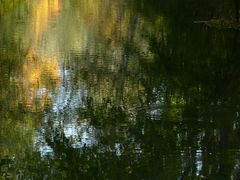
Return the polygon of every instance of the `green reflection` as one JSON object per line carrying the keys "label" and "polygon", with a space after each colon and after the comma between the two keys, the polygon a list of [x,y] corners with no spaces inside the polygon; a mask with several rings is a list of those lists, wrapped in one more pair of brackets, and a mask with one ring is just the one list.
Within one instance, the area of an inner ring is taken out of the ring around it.
{"label": "green reflection", "polygon": [[[158,179],[162,178],[169,179],[226,179],[239,177],[239,65],[239,33],[237,29],[238,8],[236,2],[219,3],[218,1],[199,1],[185,0],[181,3],[174,0],[168,1],[132,1],[117,0],[113,1],[101,0],[90,1],[60,0],[36,0],[0,2],[0,22],[1,26],[0,45],[0,152],[1,178],[18,179]],[[234,22],[231,27],[219,24],[214,19]],[[193,23],[197,21],[207,21],[203,24]]]}

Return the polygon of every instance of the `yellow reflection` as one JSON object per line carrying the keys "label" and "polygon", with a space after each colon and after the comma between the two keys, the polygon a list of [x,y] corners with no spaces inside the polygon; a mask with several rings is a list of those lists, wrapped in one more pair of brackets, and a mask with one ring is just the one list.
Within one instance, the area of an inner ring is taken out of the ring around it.
{"label": "yellow reflection", "polygon": [[[48,49],[48,47],[44,47],[40,44],[45,32],[47,34],[49,24],[51,20],[56,18],[59,13],[60,9],[60,5],[59,0],[40,0],[33,3],[32,8],[33,13],[31,17],[32,26],[33,30],[33,34],[29,43],[30,45],[27,50],[24,58],[23,69],[23,77],[22,75],[23,88],[22,103],[25,110],[33,112],[39,111],[43,111],[45,108],[50,106],[52,102],[49,96],[49,91],[53,90],[59,83],[60,79],[59,78],[58,57],[54,53],[50,55],[44,49]],[[52,41],[51,40],[46,41]]]}
{"label": "yellow reflection", "polygon": [[42,36],[42,33],[46,30],[48,23],[51,18],[53,18],[58,15],[58,13],[60,10],[60,5],[59,0],[42,0],[37,2],[37,4],[33,6],[33,12],[35,12],[35,14],[33,14],[33,22],[35,22],[35,28],[34,26],[35,34],[35,39],[37,43],[41,38]]}

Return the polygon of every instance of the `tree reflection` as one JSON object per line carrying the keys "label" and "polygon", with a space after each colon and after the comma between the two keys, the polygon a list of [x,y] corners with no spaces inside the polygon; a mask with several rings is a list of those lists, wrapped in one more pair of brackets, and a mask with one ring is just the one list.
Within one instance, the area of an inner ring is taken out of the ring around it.
{"label": "tree reflection", "polygon": [[[0,162],[7,168],[1,172],[3,176],[10,172],[14,175],[18,175],[26,179],[32,178],[83,179],[156,179],[163,177],[167,179],[206,178],[238,178],[239,172],[239,72],[238,53],[239,39],[238,32],[231,30],[222,30],[207,28],[199,24],[193,24],[195,18],[211,18],[221,11],[223,16],[228,16],[232,7],[228,4],[226,9],[214,1],[195,11],[194,7],[199,7],[200,1],[194,2],[187,0],[180,4],[173,1],[165,2],[152,0],[148,2],[126,1],[62,1],[62,8],[59,1],[53,1],[50,6],[48,1],[43,0],[38,2],[40,7],[33,6],[32,22],[35,22],[32,39],[24,60],[13,65],[23,69],[22,76],[23,87],[15,89],[6,82],[2,90],[1,104],[11,106],[11,102],[2,101],[7,94],[4,88],[21,92],[25,111],[37,112],[37,108],[45,112],[40,125],[29,127],[29,132],[33,133],[31,128],[42,127],[34,137],[35,143],[23,138],[17,141],[22,145],[27,142],[31,148],[16,156],[17,160],[9,158]],[[15,133],[12,138],[4,137],[8,133],[2,130],[1,139],[15,139],[20,134],[17,122],[11,127],[7,123],[12,121],[5,120],[3,124],[7,128],[12,127],[16,128]],[[62,16],[56,24],[57,34],[48,27],[49,19],[54,18],[58,15],[61,6]],[[3,75],[8,73],[15,77],[18,72],[17,68],[10,71],[3,65]],[[18,149],[10,153],[5,150],[12,146],[5,143],[2,156],[14,154]],[[46,89],[40,97],[40,104],[35,103],[35,98],[41,89]],[[68,25],[69,35],[64,37],[66,31],[59,26]],[[44,37],[49,38],[48,45],[44,46]],[[19,97],[10,93],[11,97],[16,101]],[[29,96],[28,89],[32,89],[33,93]],[[60,82],[59,71],[61,71],[62,80]],[[217,4],[218,9],[211,8]],[[9,163],[13,168],[6,167]],[[56,49],[56,43],[61,52]],[[55,88],[57,93],[52,93]],[[31,108],[26,108],[29,103]],[[47,112],[45,107],[49,107]]]}
{"label": "tree reflection", "polygon": [[[48,19],[54,15],[43,16],[45,11],[52,13],[51,8],[44,9],[40,8],[36,11],[37,15],[35,16],[31,14],[35,12],[27,5],[27,1],[23,1],[5,2],[1,2],[1,16],[0,20],[1,26],[1,34],[0,39],[1,43],[0,48],[0,69],[1,67],[0,76],[0,124],[0,140],[1,144],[0,153],[0,161],[1,167],[0,174],[1,179],[10,178],[16,178],[22,174],[22,170],[18,168],[26,166],[23,162],[28,158],[34,154],[34,148],[35,140],[33,137],[39,127],[43,112],[51,106],[51,100],[48,93],[53,90],[59,83],[58,62],[56,56],[51,55],[50,57],[46,55],[46,50],[43,54],[39,54],[39,51],[43,48],[39,42],[43,35],[40,33],[39,28],[43,32]],[[32,22],[41,23],[33,27],[33,25],[29,28],[35,32],[30,33],[26,25],[29,19],[30,23],[28,25]],[[51,7],[57,6],[55,2]],[[29,16],[26,12],[30,12],[31,18]],[[48,1],[44,2],[49,6]],[[44,7],[43,3],[41,6]]]}

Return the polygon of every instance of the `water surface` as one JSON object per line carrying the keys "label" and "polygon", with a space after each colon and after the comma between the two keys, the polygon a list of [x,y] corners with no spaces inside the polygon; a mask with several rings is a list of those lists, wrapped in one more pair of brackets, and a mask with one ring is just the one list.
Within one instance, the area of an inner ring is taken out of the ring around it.
{"label": "water surface", "polygon": [[194,23],[194,21],[233,16],[234,12],[233,2],[197,1],[184,0],[180,2],[173,0],[168,1],[150,0],[50,0],[12,0],[0,2],[0,165],[0,179],[189,179],[237,179],[240,174],[240,123],[239,110],[240,95],[239,52],[240,38],[239,31],[230,28],[212,27]]}

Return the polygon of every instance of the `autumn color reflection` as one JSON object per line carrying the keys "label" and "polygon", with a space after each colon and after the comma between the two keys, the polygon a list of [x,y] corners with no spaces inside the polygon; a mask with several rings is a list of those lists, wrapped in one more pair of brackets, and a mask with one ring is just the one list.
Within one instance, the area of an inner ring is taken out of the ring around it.
{"label": "autumn color reflection", "polygon": [[239,31],[222,26],[220,21],[199,21],[195,20],[207,20],[213,17],[233,17],[232,2],[223,2],[207,1],[203,4],[202,0],[190,1],[127,0],[9,0],[0,2],[0,139],[0,179],[153,179],[164,177],[168,179],[239,179],[240,175],[240,140],[240,97],[239,48],[240,40]]}
{"label": "autumn color reflection", "polygon": [[[55,51],[50,53],[46,52],[47,47],[43,45],[42,40],[44,37],[44,33],[47,33],[49,23],[51,19],[57,18],[60,10],[60,5],[58,0],[42,0],[40,1],[36,1],[32,6],[32,22],[33,34],[29,43],[29,46],[25,54],[23,64],[23,77],[22,75],[23,89],[22,100],[23,106],[26,111],[41,112],[47,107],[51,106],[51,99],[49,96],[49,92],[55,88],[60,82],[59,75],[59,71],[58,58]],[[45,41],[50,41],[53,39],[48,39]],[[51,45],[51,42],[46,43]]]}

